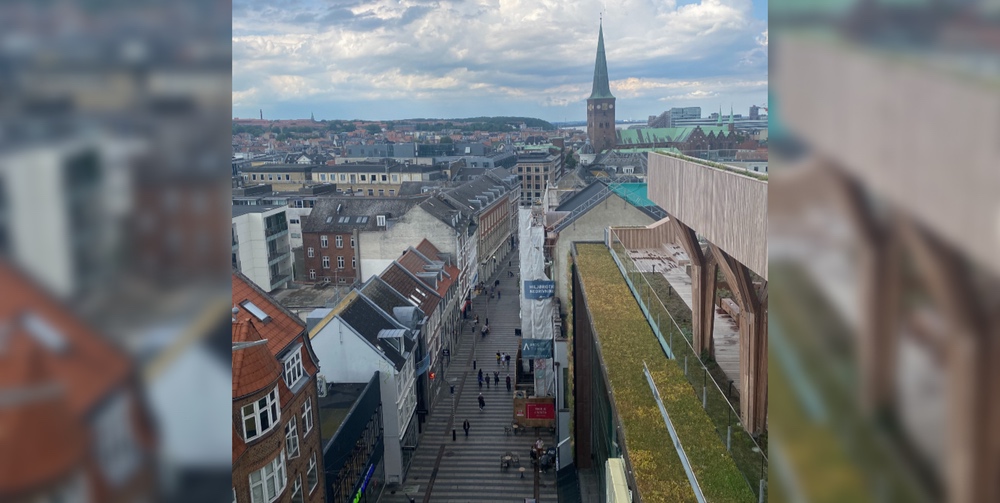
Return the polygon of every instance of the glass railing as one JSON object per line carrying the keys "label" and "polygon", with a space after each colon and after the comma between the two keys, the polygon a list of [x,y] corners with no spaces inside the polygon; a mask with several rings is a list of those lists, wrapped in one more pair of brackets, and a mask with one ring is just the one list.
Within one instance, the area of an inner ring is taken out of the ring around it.
{"label": "glass railing", "polygon": [[665,356],[675,358],[684,371],[686,378],[701,401],[706,412],[714,424],[716,432],[730,453],[742,475],[755,494],[760,498],[763,491],[763,501],[767,501],[767,485],[768,461],[766,452],[752,435],[746,431],[738,412],[733,406],[727,393],[728,383],[724,389],[713,379],[711,370],[705,365],[693,348],[691,327],[687,324],[682,328],[668,309],[665,295],[676,295],[676,292],[664,294],[663,285],[650,283],[664,278],[658,273],[642,271],[632,258],[614,230],[609,229],[610,251],[664,350]]}

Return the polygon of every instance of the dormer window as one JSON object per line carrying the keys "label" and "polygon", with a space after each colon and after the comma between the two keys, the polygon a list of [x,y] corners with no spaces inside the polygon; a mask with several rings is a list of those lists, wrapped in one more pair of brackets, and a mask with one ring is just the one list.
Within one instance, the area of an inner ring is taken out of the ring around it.
{"label": "dormer window", "polygon": [[298,346],[283,360],[285,383],[291,389],[305,374],[301,356],[301,346]]}
{"label": "dormer window", "polygon": [[386,224],[386,216],[384,215],[378,215],[377,214],[376,219],[377,226],[384,227]]}

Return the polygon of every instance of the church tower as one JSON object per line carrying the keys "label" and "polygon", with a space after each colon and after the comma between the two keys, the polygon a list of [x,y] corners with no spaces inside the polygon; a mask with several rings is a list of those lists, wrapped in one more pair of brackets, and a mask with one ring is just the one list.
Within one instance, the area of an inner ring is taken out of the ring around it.
{"label": "church tower", "polygon": [[601,22],[594,73],[592,93],[587,100],[587,129],[588,137],[595,153],[616,147],[617,139],[615,124],[615,98],[610,91],[603,36],[603,25]]}

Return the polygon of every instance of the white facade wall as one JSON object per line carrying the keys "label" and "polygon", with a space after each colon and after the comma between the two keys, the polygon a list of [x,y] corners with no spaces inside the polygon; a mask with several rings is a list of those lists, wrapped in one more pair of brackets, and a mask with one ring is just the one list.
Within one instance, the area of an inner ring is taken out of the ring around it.
{"label": "white facade wall", "polygon": [[[276,214],[285,213],[288,208],[280,207],[266,212],[255,212],[237,216],[232,219],[237,234],[238,248],[238,259],[241,272],[262,289],[269,292],[285,284],[272,284],[268,256],[268,247],[265,232],[265,219]],[[292,258],[288,232],[276,238],[278,248],[282,258],[278,262],[279,269],[291,273],[292,267]]]}
{"label": "white facade wall", "polygon": [[425,237],[442,252],[456,254],[455,231],[446,224],[428,213],[419,206],[415,206],[403,216],[396,216],[396,221],[386,230],[359,232],[360,260],[359,281],[363,282],[382,272],[410,246],[416,247]]}
{"label": "white facade wall", "polygon": [[330,383],[366,383],[375,371],[380,372],[380,386],[383,409],[383,424],[385,435],[385,468],[387,481],[401,481],[403,475],[401,439],[414,415],[416,403],[414,365],[412,354],[401,372],[397,373],[394,366],[371,345],[338,317],[333,317],[327,324],[311,335],[311,342],[320,364],[320,371]]}
{"label": "white facade wall", "polygon": [[[300,248],[303,246],[302,229],[302,220],[310,214],[311,214],[312,208],[298,208],[288,207],[286,210],[287,217],[289,221],[288,230],[289,228],[289,241],[291,249]],[[298,224],[293,224],[291,220],[297,220]]]}

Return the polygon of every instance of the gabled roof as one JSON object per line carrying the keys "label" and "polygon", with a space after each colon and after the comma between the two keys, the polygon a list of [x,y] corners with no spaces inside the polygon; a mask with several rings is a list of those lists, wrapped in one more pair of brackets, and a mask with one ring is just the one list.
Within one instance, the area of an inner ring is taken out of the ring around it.
{"label": "gabled roof", "polygon": [[641,206],[639,198],[625,197],[618,193],[617,186],[608,190],[608,185],[600,181],[595,181],[561,202],[553,211],[560,212],[572,212],[564,218],[556,222],[556,230],[563,228],[591,210],[581,211],[586,205],[598,203],[605,200],[613,194],[617,194],[630,204],[648,216],[654,221],[659,220],[658,212],[659,208],[655,206]]}
{"label": "gabled roof", "polygon": [[247,318],[232,324],[232,342],[234,346],[232,350],[232,397],[236,399],[250,395],[265,389],[272,388],[281,376],[283,371],[276,358],[268,349],[266,344],[256,345],[240,348],[235,347],[239,343],[251,343],[262,340],[251,318]]}
{"label": "gabled roof", "polygon": [[[274,357],[278,357],[287,349],[296,343],[304,341],[306,328],[305,323],[297,316],[288,310],[260,289],[239,272],[234,272],[232,276],[232,297],[233,305],[240,310],[233,315],[240,321],[252,317],[255,329],[259,333],[261,338],[268,340],[267,348]],[[303,364],[307,373],[311,375],[317,372],[318,359],[312,352],[310,345],[306,345],[309,358],[303,358]],[[248,301],[266,315],[266,320],[260,320],[253,311]]]}
{"label": "gabled roof", "polygon": [[405,307],[412,307],[417,310],[421,318],[427,316],[415,303],[408,299],[388,284],[380,276],[372,276],[360,289],[361,293],[375,304],[383,311],[387,313],[394,314],[394,308]]}
{"label": "gabled roof", "polygon": [[[433,289],[441,299],[445,297],[450,287],[458,278],[460,271],[456,266],[448,264],[440,256],[440,252],[425,238],[416,248],[411,247],[406,250],[396,262],[428,287]],[[419,248],[423,248],[424,252],[420,252]]]}
{"label": "gabled roof", "polygon": [[346,233],[355,230],[367,231],[378,229],[376,215],[387,215],[391,218],[398,218],[404,215],[427,198],[426,194],[410,197],[334,197],[318,199],[309,216],[303,219],[303,232],[315,232]]}
{"label": "gabled roof", "polygon": [[395,261],[384,270],[380,276],[388,285],[416,304],[425,314],[432,314],[443,297],[438,293],[403,267]]}
{"label": "gabled roof", "polygon": [[406,363],[406,354],[412,350],[414,343],[408,329],[405,333],[403,351],[399,351],[391,344],[378,337],[384,331],[401,329],[405,328],[380,309],[371,301],[356,290],[345,299],[346,303],[342,307],[337,314],[339,318],[384,355],[399,372]]}

